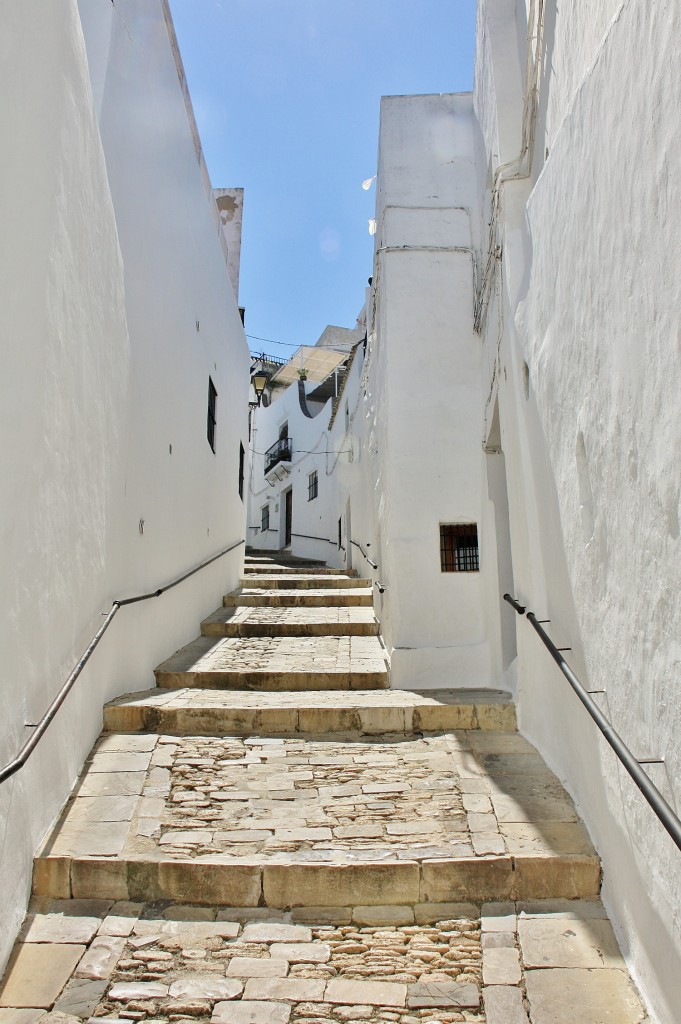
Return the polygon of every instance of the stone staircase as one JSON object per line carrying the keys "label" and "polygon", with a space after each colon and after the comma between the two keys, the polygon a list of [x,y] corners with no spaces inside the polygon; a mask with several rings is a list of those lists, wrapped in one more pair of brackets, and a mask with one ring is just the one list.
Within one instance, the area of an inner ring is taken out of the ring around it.
{"label": "stone staircase", "polygon": [[247,562],[241,587],[201,624],[201,635],[157,668],[155,689],[119,698],[104,709],[104,729],[60,819],[35,860],[34,899],[0,992],[0,1024],[73,1024],[85,1020],[259,1024],[345,1024],[354,1020],[393,1024],[568,1024],[632,1024],[646,1020],[600,900],[600,863],[570,798],[531,745],[516,730],[513,702],[502,691],[397,691],[388,689],[388,667],[373,611],[370,581],[323,567],[261,559]]}

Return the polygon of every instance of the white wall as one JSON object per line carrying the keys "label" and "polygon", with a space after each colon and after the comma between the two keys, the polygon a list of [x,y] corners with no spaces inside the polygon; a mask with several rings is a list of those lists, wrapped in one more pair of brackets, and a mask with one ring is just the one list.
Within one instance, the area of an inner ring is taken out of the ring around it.
{"label": "white wall", "polygon": [[[496,381],[508,484],[514,572],[517,596],[549,624],[556,644],[573,648],[568,658],[589,689],[606,689],[598,701],[636,757],[664,757],[666,766],[650,769],[666,796],[681,807],[681,706],[677,697],[680,662],[679,517],[681,430],[678,391],[681,368],[678,326],[679,262],[674,209],[679,190],[674,171],[681,155],[676,123],[681,95],[674,49],[681,23],[678,5],[603,2],[547,8],[534,166],[531,179],[505,185],[499,238],[504,247],[502,288],[488,318],[484,366],[495,366],[500,307],[504,317]],[[678,1022],[678,979],[681,966],[681,857],[615,759],[527,624],[517,620],[520,723],[576,798],[604,863],[604,895],[633,973],[660,1022]],[[475,93],[484,139],[480,183],[498,147],[496,123],[505,82],[489,76],[489,53],[479,51]],[[488,0],[478,11],[484,26],[487,10],[516,6]]]}
{"label": "white wall", "polygon": [[[115,599],[156,588],[244,535],[244,507],[237,493],[239,439],[247,446],[248,353],[219,238],[219,219],[209,193],[163,3],[150,0],[101,5],[82,0],[85,42],[76,0],[3,2],[0,126],[6,145],[0,175],[5,245],[0,253],[0,327],[5,371],[2,376],[3,493],[0,544],[3,583],[0,646],[3,652],[1,760],[11,760],[28,733],[23,724],[38,719]],[[158,600],[122,610],[28,765],[0,787],[1,846],[0,965],[5,962],[22,918],[30,887],[33,853],[62,804],[101,726],[102,703],[119,693],[153,685],[152,667],[197,632],[199,621],[238,580],[242,548]],[[205,439],[209,372],[218,390],[216,455]]]}

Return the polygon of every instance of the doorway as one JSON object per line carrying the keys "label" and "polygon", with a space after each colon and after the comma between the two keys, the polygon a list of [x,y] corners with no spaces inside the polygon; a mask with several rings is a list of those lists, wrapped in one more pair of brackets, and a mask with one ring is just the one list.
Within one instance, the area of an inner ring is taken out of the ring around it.
{"label": "doorway", "polygon": [[284,519],[284,547],[290,547],[292,539],[292,488],[289,488],[284,495],[285,506]]}

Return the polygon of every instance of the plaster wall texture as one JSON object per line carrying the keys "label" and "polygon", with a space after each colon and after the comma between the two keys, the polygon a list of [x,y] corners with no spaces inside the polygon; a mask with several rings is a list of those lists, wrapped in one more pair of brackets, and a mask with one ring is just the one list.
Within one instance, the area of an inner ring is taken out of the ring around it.
{"label": "plaster wall texture", "polygon": [[[573,648],[568,659],[589,689],[605,689],[598,701],[636,757],[664,757],[665,766],[651,766],[652,777],[671,802],[680,805],[681,709],[677,697],[681,603],[678,584],[681,417],[677,399],[681,365],[677,319],[679,280],[674,211],[680,191],[672,170],[681,157],[676,121],[681,97],[675,53],[681,18],[676,4],[603,3],[561,10],[547,4],[544,66],[539,95],[537,142],[532,178],[504,186],[500,239],[504,245],[503,277],[489,314],[483,362],[499,404],[501,445],[506,465],[516,596],[543,618],[551,618],[550,633],[557,645]],[[604,862],[604,895],[630,966],[657,1021],[678,1022],[678,978],[681,967],[681,864],[677,851],[607,747],[528,626],[517,619],[519,712],[521,725],[574,795]],[[478,52],[476,110],[480,112],[485,159],[479,177],[499,146],[494,120],[501,115],[497,99],[504,84],[489,74],[489,56]],[[502,309],[504,330],[498,349],[497,313]]]}
{"label": "plaster wall texture", "polygon": [[[74,0],[44,3],[2,3],[3,26],[0,121],[8,147],[0,171],[0,199],[6,244],[0,254],[1,328],[5,372],[2,376],[3,494],[0,545],[3,585],[0,643],[3,654],[1,761],[9,761],[29,734],[24,725],[38,720],[115,599],[156,588],[244,535],[244,511],[237,492],[238,444],[247,435],[246,410],[248,355],[201,169],[163,6],[154,2],[116,5],[127,26],[105,6],[83,0],[84,24]],[[197,622],[238,578],[241,549],[157,601],[121,611],[27,766],[0,787],[1,847],[0,964],[4,964],[25,911],[34,851],[64,802],[101,725],[102,703],[119,693],[150,685],[153,666],[195,632]],[[212,455],[205,436],[209,371],[219,391],[217,455]]]}

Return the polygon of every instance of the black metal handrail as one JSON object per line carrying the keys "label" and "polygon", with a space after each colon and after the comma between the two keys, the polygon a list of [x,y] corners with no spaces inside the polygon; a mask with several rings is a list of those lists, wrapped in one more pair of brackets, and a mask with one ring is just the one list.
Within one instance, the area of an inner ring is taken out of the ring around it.
{"label": "black metal handrail", "polygon": [[641,763],[634,756],[563,657],[561,652],[553,643],[533,612],[526,612],[526,608],[508,594],[503,594],[504,599],[521,615],[525,614],[554,660],[624,767],[678,848],[681,849],[681,820],[665,799],[662,794],[642,768]]}
{"label": "black metal handrail", "polygon": [[290,536],[305,539],[309,539],[324,542],[330,544],[336,548],[338,547],[337,541],[331,540],[330,539],[316,536],[302,534],[293,532]]}
{"label": "black metal handrail", "polygon": [[132,604],[158,597],[246,542],[242,539],[219,552],[165,586],[149,593],[114,601],[102,624],[90,641],[85,651],[34,729],[34,731],[24,744],[15,758],[0,769],[0,783],[11,777],[25,764],[56,715],[120,608]]}
{"label": "black metal handrail", "polygon": [[265,464],[264,473],[266,474],[280,462],[285,461],[291,462],[292,448],[292,440],[289,436],[285,438],[280,438],[271,446],[265,451]]}
{"label": "black metal handrail", "polygon": [[[359,543],[351,539],[351,544],[358,548],[365,559],[370,565],[374,570],[378,570],[378,564],[373,561],[363,549]],[[371,546],[367,542],[367,547]]]}

